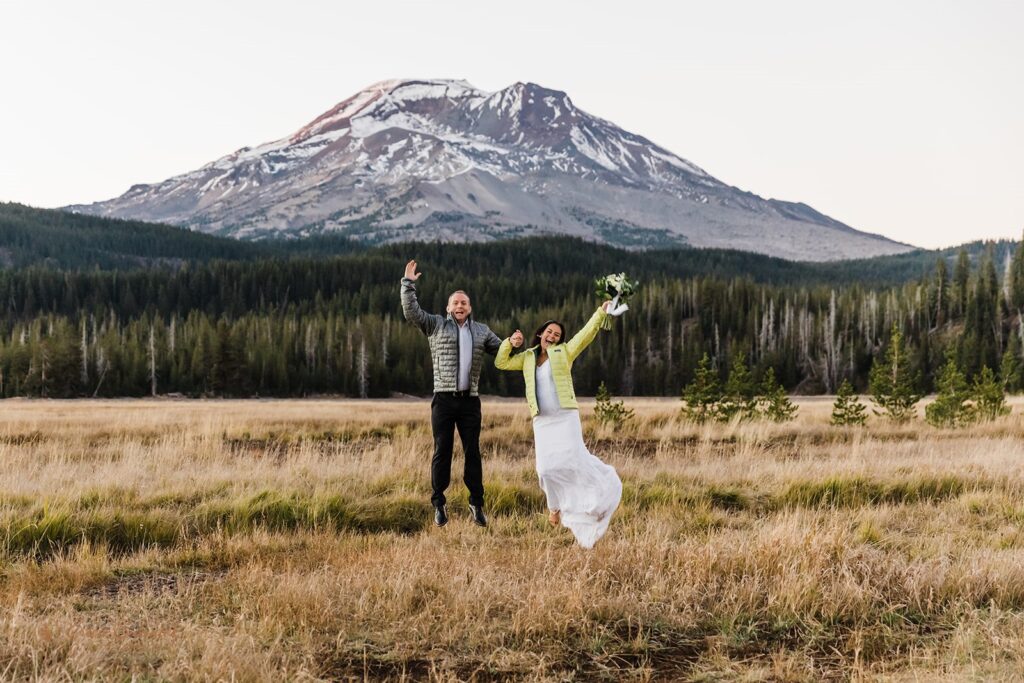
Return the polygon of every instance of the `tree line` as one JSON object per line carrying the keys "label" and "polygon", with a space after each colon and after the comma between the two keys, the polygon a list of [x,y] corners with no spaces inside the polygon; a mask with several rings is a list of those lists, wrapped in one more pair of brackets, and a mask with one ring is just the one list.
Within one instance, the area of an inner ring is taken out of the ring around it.
{"label": "tree line", "polygon": [[[67,271],[38,267],[0,271],[0,396],[134,396],[175,393],[193,396],[305,396],[321,394],[378,397],[393,393],[430,394],[430,362],[426,339],[402,319],[398,290],[405,259],[416,255],[426,276],[420,280],[420,302],[428,311],[443,312],[447,294],[458,287],[470,292],[476,316],[504,337],[517,327],[528,333],[544,319],[561,319],[572,334],[599,304],[593,295],[593,277],[620,270],[619,252],[571,240],[536,240],[500,245],[404,245],[328,258],[297,257],[188,264],[182,267],[124,271]],[[724,383],[736,359],[741,359],[757,383],[770,371],[788,392],[835,393],[845,379],[858,391],[867,390],[872,363],[886,352],[893,328],[902,331],[916,392],[933,392],[939,371],[951,357],[969,381],[987,368],[1012,392],[1023,388],[1021,310],[1024,306],[1024,253],[994,243],[978,256],[963,249],[952,258],[940,257],[918,275],[899,284],[772,282],[759,275],[681,274],[667,257],[630,256],[642,286],[629,311],[573,365],[579,393],[593,395],[603,380],[614,395],[676,395],[692,380],[705,353],[709,369]],[[481,391],[506,396],[522,392],[521,378],[497,372],[486,362]]]}

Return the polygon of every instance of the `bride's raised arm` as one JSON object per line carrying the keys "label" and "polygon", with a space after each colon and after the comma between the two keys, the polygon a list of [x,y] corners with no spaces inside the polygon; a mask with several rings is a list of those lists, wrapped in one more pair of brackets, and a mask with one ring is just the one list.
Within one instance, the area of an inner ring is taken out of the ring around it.
{"label": "bride's raised arm", "polygon": [[601,328],[603,322],[607,316],[607,311],[611,303],[610,301],[606,301],[596,310],[584,327],[571,338],[566,344],[566,350],[570,360],[575,360],[582,352],[596,337]]}

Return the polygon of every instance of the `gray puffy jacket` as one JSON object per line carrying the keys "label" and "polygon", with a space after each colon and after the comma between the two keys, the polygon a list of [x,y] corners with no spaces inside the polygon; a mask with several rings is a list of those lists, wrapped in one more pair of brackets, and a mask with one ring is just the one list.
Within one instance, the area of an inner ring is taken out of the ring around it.
{"label": "gray puffy jacket", "polygon": [[[401,281],[401,301],[405,318],[421,329],[428,337],[432,357],[433,369],[434,393],[457,391],[457,379],[459,364],[459,342],[458,325],[450,315],[444,317],[423,311],[418,304],[414,282],[404,276]],[[485,325],[470,319],[470,328],[473,340],[473,351],[470,378],[470,395],[477,396],[483,353],[495,355],[502,341]]]}

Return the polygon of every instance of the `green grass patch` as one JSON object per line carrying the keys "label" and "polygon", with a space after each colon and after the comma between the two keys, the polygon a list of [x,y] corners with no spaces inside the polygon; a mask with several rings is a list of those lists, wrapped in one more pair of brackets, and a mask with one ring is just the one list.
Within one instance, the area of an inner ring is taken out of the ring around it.
{"label": "green grass patch", "polygon": [[310,497],[273,491],[262,491],[250,497],[233,501],[220,501],[200,506],[187,524],[198,533],[207,533],[218,528],[234,534],[260,529],[279,531],[293,531],[299,529],[319,529],[348,530],[364,533],[413,533],[422,529],[430,518],[430,508],[427,501],[408,498],[381,497],[353,503],[340,496]]}
{"label": "green grass patch", "polygon": [[421,531],[432,520],[430,504],[426,500],[406,497],[398,499],[377,499],[361,502],[348,507],[344,522],[344,528],[363,533],[388,533],[411,534]]}
{"label": "green grass patch", "polygon": [[733,512],[749,509],[752,504],[750,495],[734,487],[707,486],[699,483],[663,476],[659,476],[650,481],[624,481],[623,501],[624,505],[642,510],[663,507],[691,510],[713,508]]}
{"label": "green grass patch", "polygon": [[82,543],[104,546],[113,554],[125,554],[149,547],[169,547],[178,542],[182,531],[175,518],[154,513],[108,512],[95,511],[75,512],[45,508],[31,515],[6,521],[1,548],[6,556],[26,556],[38,559],[47,559]]}
{"label": "green grass patch", "polygon": [[[498,516],[529,515],[546,510],[546,502],[543,492],[537,483],[491,482],[484,485],[484,509],[488,514]],[[453,491],[454,485],[448,489],[447,497],[450,513],[452,508],[466,508],[468,504],[468,492],[462,485]]]}
{"label": "green grass patch", "polygon": [[422,431],[422,426],[413,422],[379,425],[356,425],[338,429],[314,429],[305,431],[289,429],[270,429],[254,433],[248,430],[232,434],[224,431],[221,438],[224,444],[229,447],[250,450],[271,449],[296,446],[303,444],[343,444],[357,442],[389,442],[398,438],[406,438],[418,431]]}
{"label": "green grass patch", "polygon": [[429,503],[425,499],[389,496],[351,502],[339,496],[311,496],[267,490],[240,499],[209,501],[186,509],[177,498],[173,506],[141,508],[137,496],[112,489],[108,499],[97,491],[63,504],[48,505],[27,513],[9,513],[0,523],[0,557],[28,557],[44,561],[82,544],[90,544],[106,548],[111,555],[120,556],[151,547],[167,548],[187,545],[199,538],[215,534],[237,535],[263,530],[285,533],[303,530],[327,530],[372,534],[388,533],[409,534],[421,531],[431,520]]}
{"label": "green grass patch", "polygon": [[963,481],[955,477],[922,477],[907,481],[881,483],[862,478],[832,478],[817,482],[799,482],[791,484],[786,490],[775,498],[774,502],[781,507],[808,507],[812,508],[831,507],[839,508],[886,504],[900,504],[926,502],[936,502],[959,496],[967,487]]}
{"label": "green grass patch", "polygon": [[495,515],[508,516],[517,514],[522,515],[529,515],[546,510],[546,502],[543,492],[536,483],[531,486],[523,485],[496,483],[485,485],[485,508]]}

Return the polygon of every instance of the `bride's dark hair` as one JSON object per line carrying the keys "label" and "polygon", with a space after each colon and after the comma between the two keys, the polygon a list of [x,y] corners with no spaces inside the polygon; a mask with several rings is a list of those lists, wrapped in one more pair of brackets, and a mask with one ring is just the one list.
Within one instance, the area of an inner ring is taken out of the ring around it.
{"label": "bride's dark hair", "polygon": [[566,334],[564,326],[562,323],[556,320],[548,320],[541,325],[536,330],[529,348],[530,348],[540,345],[541,335],[549,325],[554,324],[558,326],[561,332],[559,343],[564,343],[566,340]]}

